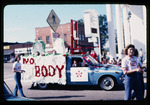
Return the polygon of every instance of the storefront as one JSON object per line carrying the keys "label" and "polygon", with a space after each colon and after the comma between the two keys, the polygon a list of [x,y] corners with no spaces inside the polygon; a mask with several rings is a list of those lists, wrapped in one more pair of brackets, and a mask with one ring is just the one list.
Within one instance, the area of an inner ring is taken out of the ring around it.
{"label": "storefront", "polygon": [[15,55],[13,50],[9,49],[10,50],[4,50],[3,54],[5,55],[3,57],[4,61],[9,61],[11,59],[15,57]]}

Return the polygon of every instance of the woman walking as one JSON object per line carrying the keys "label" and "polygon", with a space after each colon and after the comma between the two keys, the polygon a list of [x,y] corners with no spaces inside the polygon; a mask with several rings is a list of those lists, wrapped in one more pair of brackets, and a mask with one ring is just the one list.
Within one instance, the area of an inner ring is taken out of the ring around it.
{"label": "woman walking", "polygon": [[[144,73],[142,66],[142,64],[140,60],[138,59],[138,63],[139,63],[138,66],[138,68],[141,68],[143,70],[140,72],[138,72],[139,80],[140,84],[142,91],[141,89],[143,97],[144,97],[144,91],[145,89],[143,77],[143,71]],[[135,49],[134,57],[135,56],[138,58],[138,56],[139,54],[137,49]],[[135,97],[135,93],[134,90],[131,96],[132,101]]]}
{"label": "woman walking", "polygon": [[138,61],[136,56],[134,56],[135,50],[135,46],[131,44],[127,45],[129,46],[126,46],[125,50],[123,51],[125,51],[125,55],[126,55],[122,61],[122,64],[123,72],[125,75],[125,85],[124,83],[125,89],[125,100],[131,100],[131,94],[132,90],[134,90],[136,99],[139,100],[145,99],[144,98],[142,94],[142,91],[139,78],[138,76],[138,72],[141,72],[141,68],[138,68]]}
{"label": "woman walking", "polygon": [[21,70],[21,66],[20,59],[21,61],[20,55],[16,55],[14,64],[13,65],[12,71],[15,73],[14,77],[16,84],[14,91],[14,96],[18,96],[17,92],[19,88],[19,91],[22,97],[26,97],[25,96],[22,89],[21,78],[21,73],[26,72],[23,70]]}

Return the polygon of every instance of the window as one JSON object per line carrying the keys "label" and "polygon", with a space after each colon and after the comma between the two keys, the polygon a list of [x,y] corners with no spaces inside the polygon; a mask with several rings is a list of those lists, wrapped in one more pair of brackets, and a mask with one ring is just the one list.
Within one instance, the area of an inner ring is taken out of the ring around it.
{"label": "window", "polygon": [[82,59],[80,58],[72,58],[72,67],[83,67],[84,65],[84,63]]}
{"label": "window", "polygon": [[63,39],[66,40],[67,35],[65,34],[63,34]]}
{"label": "window", "polygon": [[91,33],[97,33],[97,29],[95,28],[91,28]]}
{"label": "window", "polygon": [[79,35],[79,40],[81,41],[82,40],[81,35],[80,33]]}
{"label": "window", "polygon": [[42,40],[42,37],[38,37],[38,40]]}
{"label": "window", "polygon": [[50,44],[50,36],[46,36],[46,44]]}
{"label": "window", "polygon": [[84,42],[84,35],[82,35],[82,39]]}

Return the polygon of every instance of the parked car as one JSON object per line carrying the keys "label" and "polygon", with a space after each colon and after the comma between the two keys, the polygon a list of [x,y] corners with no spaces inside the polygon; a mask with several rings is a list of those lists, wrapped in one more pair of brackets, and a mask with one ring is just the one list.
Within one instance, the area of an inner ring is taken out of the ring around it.
{"label": "parked car", "polygon": [[12,63],[15,61],[15,58],[11,58],[11,59],[7,62]]}
{"label": "parked car", "polygon": [[4,58],[3,61],[5,63],[7,63],[7,58]]}

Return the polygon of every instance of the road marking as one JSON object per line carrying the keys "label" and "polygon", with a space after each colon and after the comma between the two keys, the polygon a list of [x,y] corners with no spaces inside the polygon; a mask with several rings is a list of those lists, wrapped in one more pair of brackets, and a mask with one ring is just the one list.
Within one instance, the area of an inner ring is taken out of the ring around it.
{"label": "road marking", "polygon": [[5,79],[4,77],[4,81],[14,80],[14,78],[9,78]]}
{"label": "road marking", "polygon": [[4,73],[4,78],[6,78],[14,76],[15,75],[10,74],[12,75],[5,75]]}
{"label": "road marking", "polygon": [[10,74],[12,75],[4,75],[4,81],[7,81],[15,79],[14,78],[13,79],[14,75]]}

